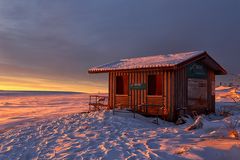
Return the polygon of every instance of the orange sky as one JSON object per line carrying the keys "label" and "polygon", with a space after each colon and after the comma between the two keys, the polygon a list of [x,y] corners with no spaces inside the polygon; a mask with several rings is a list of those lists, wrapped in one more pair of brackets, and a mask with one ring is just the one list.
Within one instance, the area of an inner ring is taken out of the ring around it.
{"label": "orange sky", "polygon": [[69,91],[80,92],[95,93],[102,92],[107,93],[107,82],[106,75],[101,74],[97,74],[91,75],[87,73],[87,67],[83,73],[71,73],[71,70],[64,72],[62,68],[60,68],[56,71],[57,70],[51,70],[51,68],[41,68],[45,65],[39,67],[33,66],[24,66],[25,63],[21,64],[14,64],[13,62],[9,62],[9,59],[4,59],[0,47],[0,90],[29,90],[40,91]]}
{"label": "orange sky", "polygon": [[103,93],[107,92],[107,88],[106,83],[100,82],[97,84],[93,82],[76,82],[64,81],[66,82],[61,81],[57,81],[46,79],[26,77],[2,76],[0,76],[0,90],[29,90],[34,91],[38,90],[43,91],[72,91],[81,92],[94,93],[99,92]]}

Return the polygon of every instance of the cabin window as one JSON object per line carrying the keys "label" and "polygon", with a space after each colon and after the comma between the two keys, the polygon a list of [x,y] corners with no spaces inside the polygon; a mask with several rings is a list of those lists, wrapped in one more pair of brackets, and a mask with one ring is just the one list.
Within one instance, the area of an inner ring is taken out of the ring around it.
{"label": "cabin window", "polygon": [[162,76],[160,75],[149,75],[148,78],[148,95],[162,95],[163,91],[162,84]]}
{"label": "cabin window", "polygon": [[116,76],[116,94],[119,95],[128,95],[128,76],[124,75],[125,76]]}

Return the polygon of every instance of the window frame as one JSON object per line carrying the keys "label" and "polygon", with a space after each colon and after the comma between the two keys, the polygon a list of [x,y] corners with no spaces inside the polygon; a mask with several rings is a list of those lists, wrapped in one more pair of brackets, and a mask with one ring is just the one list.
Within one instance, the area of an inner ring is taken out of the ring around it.
{"label": "window frame", "polygon": [[[116,76],[115,80],[116,86],[115,94],[118,96],[124,96],[128,95],[129,90],[128,89],[129,87],[128,80],[129,82],[128,75],[118,75],[120,76]],[[119,85],[118,86],[119,81],[118,83],[118,78],[121,78],[121,83],[123,84]],[[118,87],[120,87],[120,91],[121,91],[120,93]]]}
{"label": "window frame", "polygon": [[[162,75],[158,74],[150,74],[149,76],[148,74],[147,83],[147,95],[150,96],[163,96],[163,79]],[[155,79],[153,83],[156,83],[150,88],[149,85],[150,87],[149,77],[151,76],[155,78]],[[154,88],[155,88],[153,92],[151,94],[149,90],[149,89],[153,89]]]}

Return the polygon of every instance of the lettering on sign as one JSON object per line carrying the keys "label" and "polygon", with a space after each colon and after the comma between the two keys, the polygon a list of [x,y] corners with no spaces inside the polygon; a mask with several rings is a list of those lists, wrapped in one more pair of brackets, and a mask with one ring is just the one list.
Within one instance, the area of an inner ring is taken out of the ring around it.
{"label": "lettering on sign", "polygon": [[146,84],[140,83],[136,83],[134,84],[130,84],[129,87],[130,89],[135,90],[142,90],[146,89],[147,85],[146,87]]}
{"label": "lettering on sign", "polygon": [[189,78],[206,78],[207,76],[207,70],[202,64],[194,63],[192,64],[190,64],[187,69],[187,73]]}

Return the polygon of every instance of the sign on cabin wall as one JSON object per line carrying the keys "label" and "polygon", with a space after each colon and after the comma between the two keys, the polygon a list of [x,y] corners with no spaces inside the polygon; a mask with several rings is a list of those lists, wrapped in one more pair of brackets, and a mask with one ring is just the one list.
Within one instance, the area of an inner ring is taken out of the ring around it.
{"label": "sign on cabin wall", "polygon": [[130,84],[129,87],[130,89],[135,90],[145,90],[147,87],[147,85],[142,83],[136,83],[134,84]]}
{"label": "sign on cabin wall", "polygon": [[204,79],[202,78],[207,78],[208,73],[207,70],[204,65],[197,63],[193,63],[189,65],[188,64],[187,70],[187,74],[189,78],[200,78]]}
{"label": "sign on cabin wall", "polygon": [[188,80],[188,105],[192,108],[207,107],[207,80],[204,79],[190,78]]}

